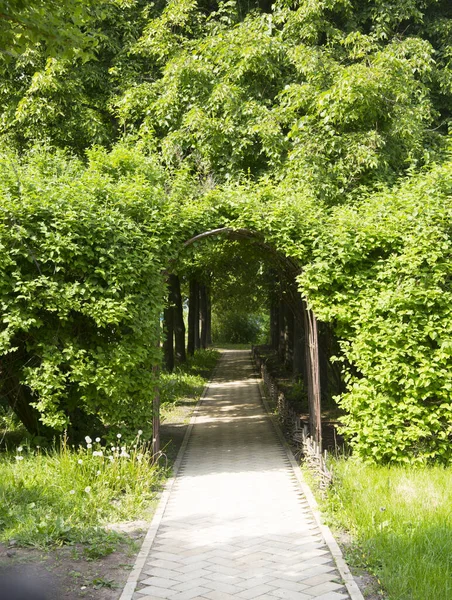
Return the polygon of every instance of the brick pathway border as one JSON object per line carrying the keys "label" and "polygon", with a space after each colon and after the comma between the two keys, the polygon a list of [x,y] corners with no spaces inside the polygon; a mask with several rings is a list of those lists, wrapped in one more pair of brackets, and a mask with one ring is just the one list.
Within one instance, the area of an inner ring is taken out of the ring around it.
{"label": "brick pathway border", "polygon": [[206,384],[198,402],[194,410],[172,469],[172,475],[167,481],[165,485],[149,528],[137,557],[133,568],[129,576],[119,600],[131,600],[137,586],[142,571],[144,567],[161,522],[174,484],[182,463],[184,456],[200,407],[212,381],[216,374],[221,358],[220,356],[208,382]]}
{"label": "brick pathway border", "polygon": [[343,580],[351,599],[352,600],[365,600],[345,560],[341,550],[329,527],[324,524],[319,509],[318,504],[311,490],[304,477],[301,469],[295,458],[276,417],[271,411],[266,399],[264,382],[259,377],[259,386],[262,401],[268,416],[272,423],[279,439],[286,452],[300,487],[307,501],[316,522],[321,532],[327,546],[335,562],[337,569]]}
{"label": "brick pathway border", "polygon": [[[331,554],[338,571],[343,581],[351,600],[365,600],[362,595],[346,563],[342,553],[331,531],[322,521],[316,500],[304,478],[301,470],[295,459],[276,418],[269,409],[266,399],[262,380],[256,374],[256,380],[259,387],[261,399],[268,417],[272,423],[278,438],[288,458],[299,486],[304,495],[318,527]],[[134,565],[119,600],[132,600],[143,569],[145,565],[166,509],[172,489],[181,466],[188,443],[202,403],[217,372],[217,368],[221,360],[221,356],[213,372],[210,380],[206,385],[192,416],[173,467],[173,475],[166,483],[160,498],[157,508]]]}

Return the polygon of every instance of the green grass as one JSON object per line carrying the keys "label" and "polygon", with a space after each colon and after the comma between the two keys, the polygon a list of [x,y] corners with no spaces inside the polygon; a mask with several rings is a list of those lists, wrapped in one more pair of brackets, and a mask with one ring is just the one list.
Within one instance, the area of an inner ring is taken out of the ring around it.
{"label": "green grass", "polygon": [[162,372],[160,375],[160,399],[162,406],[169,404],[176,404],[185,398],[192,398],[200,396],[211,372],[217,363],[219,356],[219,352],[211,349],[205,350],[197,350],[193,356],[189,356],[186,363],[177,368],[171,373]]}
{"label": "green grass", "polygon": [[353,564],[370,569],[379,579],[390,600],[452,600],[452,470],[440,467],[423,468],[370,466],[348,459],[334,462],[335,483],[328,496],[326,507],[335,523],[350,531],[356,544],[347,559]]}
{"label": "green grass", "polygon": [[147,509],[156,493],[162,474],[153,463],[149,445],[137,437],[128,443],[118,438],[117,445],[106,445],[93,441],[75,448],[69,446],[63,437],[59,447],[44,451],[18,447],[15,454],[8,453],[0,457],[0,538],[3,542],[14,538],[21,545],[43,546],[70,542],[92,540],[93,535],[102,537],[106,545],[114,542],[114,534],[103,534],[99,528],[108,523],[133,519]]}
{"label": "green grass", "polygon": [[183,372],[201,375],[206,381],[206,377],[208,377],[218,361],[220,354],[216,349],[201,349],[196,351],[194,355],[188,357],[185,365],[181,368]]}
{"label": "green grass", "polygon": [[[0,454],[0,541],[16,540],[19,545],[45,546],[79,542],[90,543],[85,549],[86,557],[93,559],[114,551],[121,536],[105,528],[109,524],[146,517],[166,474],[166,470],[153,464],[150,445],[144,439],[148,431],[131,434],[125,430],[106,441],[88,432],[83,444],[74,447],[63,437],[58,444],[48,448],[31,447],[25,438],[21,441],[14,441],[15,449]],[[184,366],[171,373],[161,373],[161,400],[165,411],[186,398],[196,399],[201,393],[209,375],[217,361],[219,354],[215,350],[196,351]],[[8,416],[5,412],[1,424],[8,430]],[[10,427],[12,432],[24,436],[23,430]]]}
{"label": "green grass", "polygon": [[214,344],[214,348],[220,349],[235,350],[250,350],[252,345],[251,343],[217,343],[219,344]]}

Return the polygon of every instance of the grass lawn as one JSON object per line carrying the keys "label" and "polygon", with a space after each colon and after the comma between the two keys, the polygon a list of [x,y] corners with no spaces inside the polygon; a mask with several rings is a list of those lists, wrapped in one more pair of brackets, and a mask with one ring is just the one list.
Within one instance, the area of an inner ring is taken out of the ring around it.
{"label": "grass lawn", "polygon": [[440,467],[419,468],[405,467],[380,467],[365,465],[352,459],[336,461],[333,466],[336,475],[335,482],[324,505],[333,522],[351,533],[354,543],[347,552],[349,564],[369,569],[377,576],[389,600],[452,600],[452,470]]}

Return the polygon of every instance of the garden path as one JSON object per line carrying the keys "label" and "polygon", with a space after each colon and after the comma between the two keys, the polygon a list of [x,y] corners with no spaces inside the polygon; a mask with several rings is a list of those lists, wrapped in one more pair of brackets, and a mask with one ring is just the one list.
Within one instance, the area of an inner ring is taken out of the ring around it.
{"label": "garden path", "polygon": [[363,596],[347,590],[312,511],[298,481],[294,465],[280,441],[262,403],[259,384],[248,351],[224,351],[212,380],[192,420],[193,425],[174,481],[167,487],[121,600],[227,600],[282,599],[295,600],[355,600]]}

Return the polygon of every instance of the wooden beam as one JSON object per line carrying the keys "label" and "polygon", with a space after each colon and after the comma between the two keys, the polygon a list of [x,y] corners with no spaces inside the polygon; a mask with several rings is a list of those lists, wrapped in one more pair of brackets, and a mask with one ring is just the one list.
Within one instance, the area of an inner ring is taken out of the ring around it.
{"label": "wooden beam", "polygon": [[[154,392],[153,402],[152,423],[152,452],[154,460],[158,460],[158,458],[160,451],[160,394],[159,390],[158,385],[155,385]],[[156,378],[158,378],[159,372],[159,368],[156,364],[152,369]]]}
{"label": "wooden beam", "polygon": [[317,319],[311,310],[305,305],[304,315],[305,317],[305,326],[307,385],[309,408],[310,433],[314,440],[318,445],[321,452],[322,444],[321,413],[321,392],[320,381],[319,358],[318,331]]}

